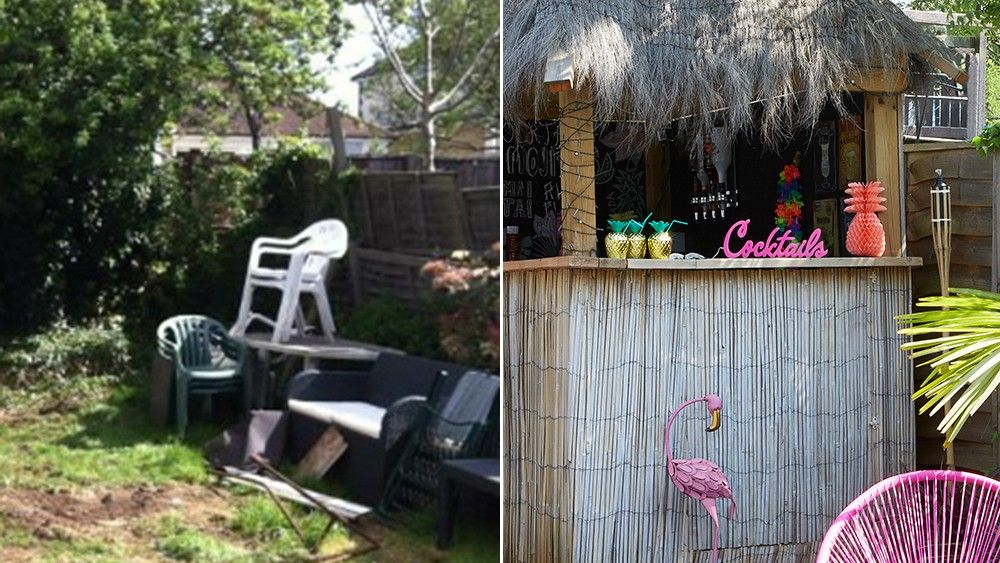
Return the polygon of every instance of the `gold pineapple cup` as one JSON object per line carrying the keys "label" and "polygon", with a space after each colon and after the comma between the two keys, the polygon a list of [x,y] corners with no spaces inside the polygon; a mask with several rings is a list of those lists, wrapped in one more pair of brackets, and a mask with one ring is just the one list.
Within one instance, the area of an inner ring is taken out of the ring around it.
{"label": "gold pineapple cup", "polygon": [[614,258],[623,259],[627,257],[629,253],[630,245],[629,236],[620,232],[610,232],[605,237],[605,243],[606,253],[608,258]]}
{"label": "gold pineapple cup", "polygon": [[652,259],[668,259],[672,251],[672,240],[668,232],[655,232],[647,238],[647,244],[650,256]]}
{"label": "gold pineapple cup", "polygon": [[627,257],[631,259],[637,259],[644,258],[646,254],[647,240],[643,234],[638,233],[627,234]]}

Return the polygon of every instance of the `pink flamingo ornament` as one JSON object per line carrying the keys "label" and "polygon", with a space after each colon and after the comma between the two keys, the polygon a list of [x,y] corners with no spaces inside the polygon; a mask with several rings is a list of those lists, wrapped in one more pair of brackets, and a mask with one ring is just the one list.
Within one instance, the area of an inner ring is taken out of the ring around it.
{"label": "pink flamingo ornament", "polygon": [[677,416],[684,408],[700,402],[705,402],[711,418],[707,432],[717,431],[721,424],[722,399],[716,395],[710,394],[703,397],[684,402],[669,416],[665,431],[665,442],[667,458],[668,474],[674,485],[684,494],[701,502],[714,522],[713,552],[712,561],[716,562],[718,557],[719,525],[716,500],[720,498],[729,499],[730,503],[728,518],[732,519],[735,514],[736,506],[731,487],[727,478],[720,467],[710,461],[701,458],[683,459],[673,459],[670,448],[670,430]]}

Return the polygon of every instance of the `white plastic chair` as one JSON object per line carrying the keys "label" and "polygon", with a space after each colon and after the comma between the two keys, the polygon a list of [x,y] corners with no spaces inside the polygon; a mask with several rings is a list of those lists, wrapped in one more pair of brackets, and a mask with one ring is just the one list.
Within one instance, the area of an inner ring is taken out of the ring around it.
{"label": "white plastic chair", "polygon": [[[294,237],[286,239],[267,237],[256,238],[252,246],[238,318],[232,331],[234,335],[242,336],[253,321],[259,320],[273,327],[271,342],[287,342],[295,329],[302,335],[305,330],[305,320],[300,301],[301,293],[311,294],[316,301],[324,337],[332,341],[336,331],[329,298],[326,291],[326,275],[331,261],[343,257],[348,248],[348,231],[343,222],[335,218],[314,223]],[[272,319],[251,310],[254,291],[258,288],[280,289],[282,296],[277,317]],[[286,269],[262,266],[262,257],[269,256],[288,256],[288,263]]]}

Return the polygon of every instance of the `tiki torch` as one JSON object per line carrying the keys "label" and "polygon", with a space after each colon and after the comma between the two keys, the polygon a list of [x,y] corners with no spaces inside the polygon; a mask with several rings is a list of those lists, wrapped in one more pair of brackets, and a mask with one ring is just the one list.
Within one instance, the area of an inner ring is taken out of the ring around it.
{"label": "tiki torch", "polygon": [[[946,297],[949,293],[949,286],[951,251],[951,191],[949,186],[944,182],[942,170],[936,169],[936,179],[931,191],[931,219],[932,235],[937,262],[941,295]],[[955,470],[954,448],[950,441],[946,447],[946,462],[949,469]],[[951,409],[951,403],[947,402],[945,408],[945,415]]]}

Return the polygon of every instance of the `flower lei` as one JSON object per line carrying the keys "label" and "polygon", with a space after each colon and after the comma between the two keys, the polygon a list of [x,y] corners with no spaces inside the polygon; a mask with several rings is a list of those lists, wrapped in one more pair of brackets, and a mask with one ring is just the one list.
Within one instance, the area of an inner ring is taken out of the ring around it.
{"label": "flower lei", "polygon": [[801,186],[798,181],[801,175],[798,165],[793,163],[785,166],[779,177],[775,224],[782,232],[790,230],[796,241],[801,241],[803,237],[801,221],[803,202],[801,190]]}

